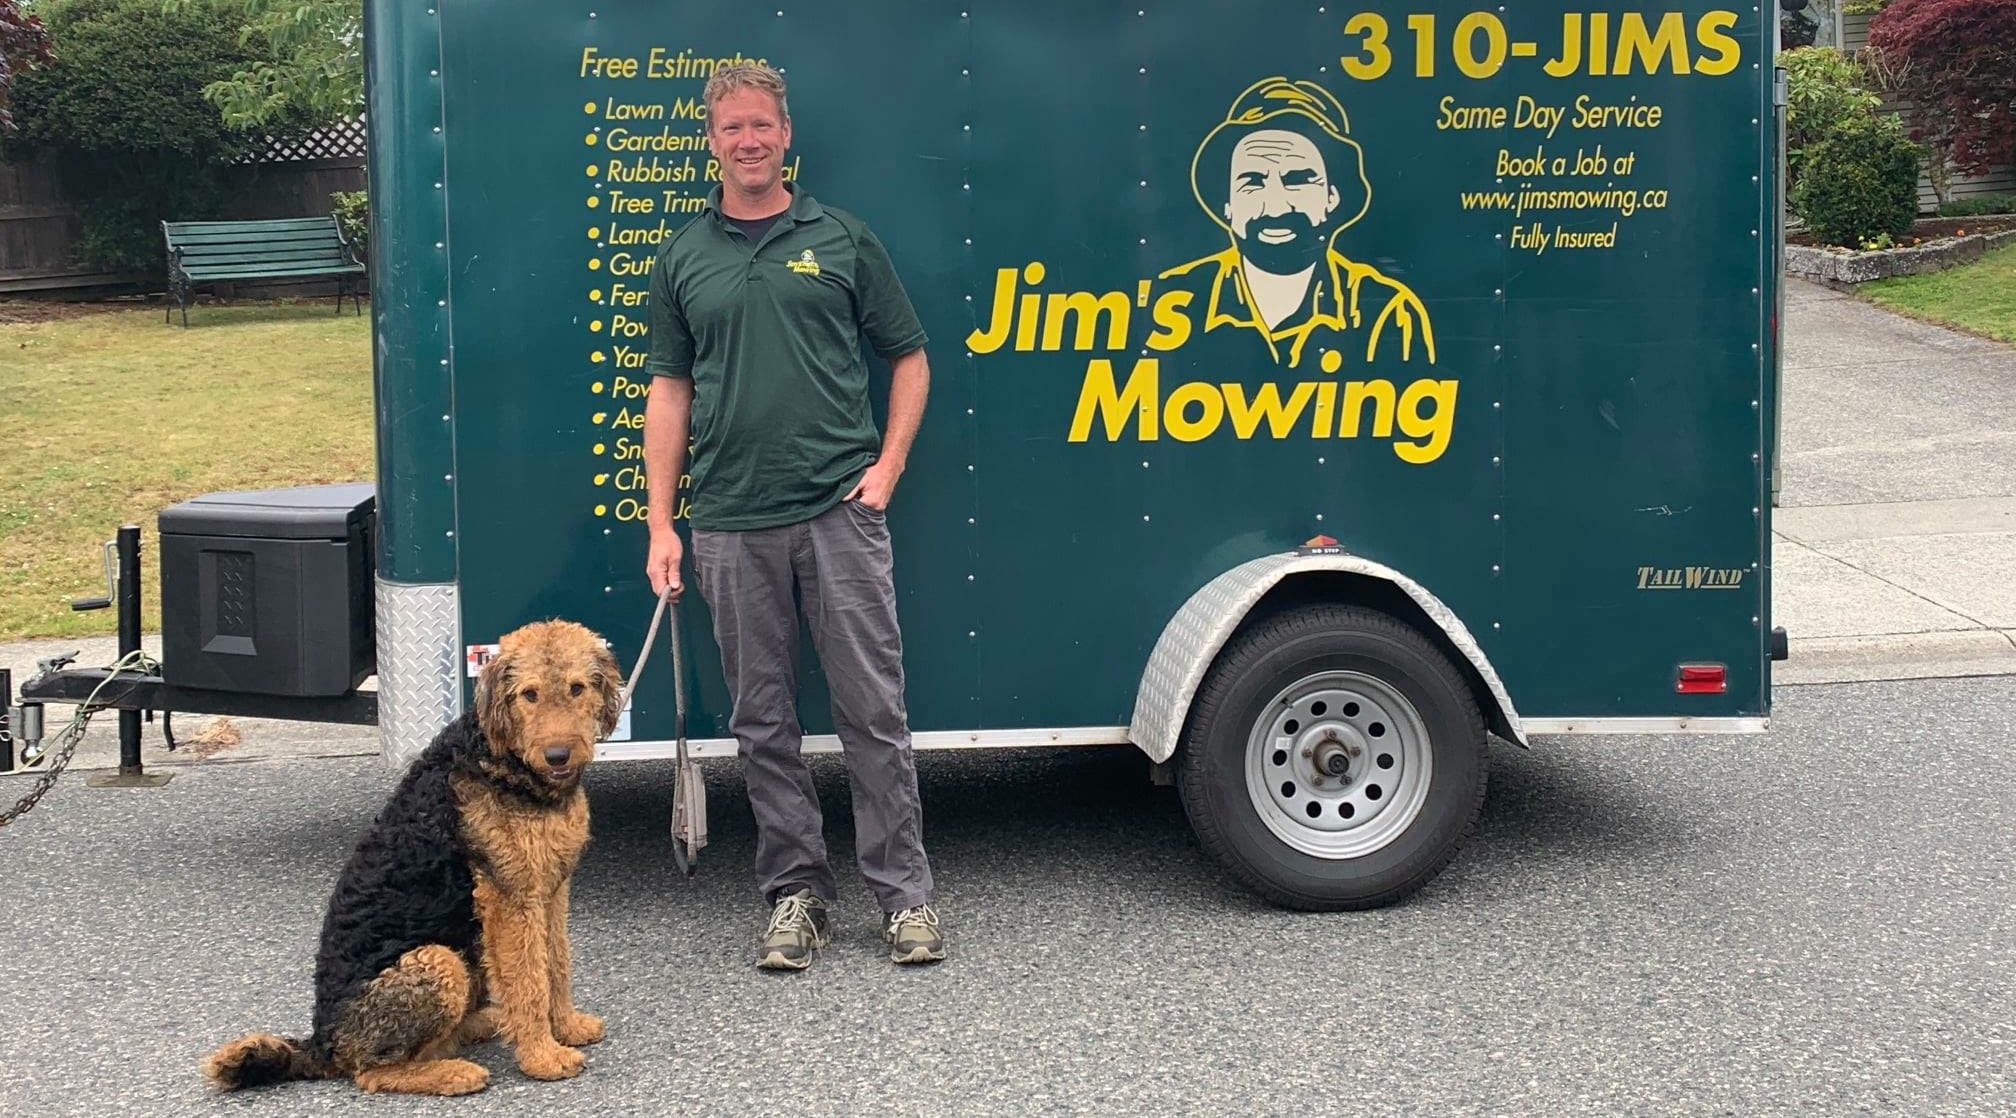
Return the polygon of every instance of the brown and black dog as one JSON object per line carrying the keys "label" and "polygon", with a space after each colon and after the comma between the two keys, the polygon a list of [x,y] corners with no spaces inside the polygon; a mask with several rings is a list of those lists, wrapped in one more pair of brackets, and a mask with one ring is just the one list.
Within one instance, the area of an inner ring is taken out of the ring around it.
{"label": "brown and black dog", "polygon": [[488,1081],[486,1068],[452,1056],[460,1046],[502,1034],[527,1076],[549,1080],[575,1076],[585,1064],[579,1047],[603,1038],[603,1022],[573,1007],[567,925],[569,881],[589,836],[589,812],[580,777],[620,714],[621,670],[595,633],[573,622],[544,620],[503,636],[497,654],[479,674],[474,709],[446,727],[414,762],[342,871],[325,915],[316,967],[316,996],[312,1032],[305,1041],[255,1033],[221,1047],[203,1062],[204,1075],[224,1089],[299,1079],[349,1077],[364,1090],[450,1095],[480,1091]]}

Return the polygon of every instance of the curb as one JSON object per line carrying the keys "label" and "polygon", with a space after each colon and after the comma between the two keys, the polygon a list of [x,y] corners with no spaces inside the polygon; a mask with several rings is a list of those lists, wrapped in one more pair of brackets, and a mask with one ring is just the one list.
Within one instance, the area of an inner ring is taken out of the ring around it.
{"label": "curb", "polygon": [[1789,659],[1773,667],[1772,683],[1774,687],[1972,676],[2016,675],[2016,638],[2003,631],[1983,629],[1944,632],[1793,639],[1789,643]]}

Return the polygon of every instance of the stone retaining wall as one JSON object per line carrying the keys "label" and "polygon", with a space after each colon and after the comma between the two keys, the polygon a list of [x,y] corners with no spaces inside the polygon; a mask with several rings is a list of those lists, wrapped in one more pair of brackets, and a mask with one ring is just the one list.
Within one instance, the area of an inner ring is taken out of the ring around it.
{"label": "stone retaining wall", "polygon": [[1892,276],[1937,271],[1977,259],[1988,250],[2016,239],[2016,229],[1944,239],[1932,243],[1875,251],[1847,251],[1789,244],[1785,246],[1785,273],[1838,288],[1851,288],[1855,285]]}

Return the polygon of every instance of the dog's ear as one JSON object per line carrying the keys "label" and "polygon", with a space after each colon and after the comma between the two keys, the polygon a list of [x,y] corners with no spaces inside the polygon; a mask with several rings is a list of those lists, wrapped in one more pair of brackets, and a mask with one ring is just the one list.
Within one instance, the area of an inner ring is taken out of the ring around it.
{"label": "dog's ear", "polygon": [[600,696],[601,702],[599,713],[600,736],[605,738],[616,730],[622,711],[622,690],[624,682],[620,665],[606,647],[598,640],[595,645],[592,681]]}
{"label": "dog's ear", "polygon": [[481,670],[475,687],[474,704],[478,722],[494,745],[507,736],[511,725],[510,707],[515,669],[515,657],[511,651],[501,651],[487,662]]}

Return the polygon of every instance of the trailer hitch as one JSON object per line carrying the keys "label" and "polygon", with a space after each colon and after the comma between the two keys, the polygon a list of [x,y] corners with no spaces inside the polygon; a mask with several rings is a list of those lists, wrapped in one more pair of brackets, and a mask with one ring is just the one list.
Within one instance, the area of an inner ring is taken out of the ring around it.
{"label": "trailer hitch", "polygon": [[12,670],[0,667],[0,773],[13,772],[18,765],[24,767],[36,765],[46,751],[43,741],[45,734],[44,703],[28,694],[35,681],[45,678],[74,661],[78,653],[72,652],[38,659],[36,676],[23,686],[20,701],[15,701]]}
{"label": "trailer hitch", "polygon": [[[99,694],[122,674],[152,672],[159,667],[149,655],[137,649],[126,654],[105,670],[103,679],[74,711],[69,722],[56,733],[53,743],[61,743],[56,758],[36,780],[31,790],[12,807],[0,811],[0,829],[32,810],[53,787],[68,766],[94,714],[106,708],[98,704]],[[18,730],[31,744],[30,763],[40,758],[43,733],[42,704],[25,698],[21,704],[0,706],[0,737],[10,738]],[[151,786],[165,783],[169,777],[151,774],[130,774],[122,770],[118,776],[94,776],[86,782],[92,786]],[[11,694],[11,673],[0,669],[0,687]],[[4,751],[11,767],[12,745],[8,740]],[[121,711],[122,716],[133,712]]]}

